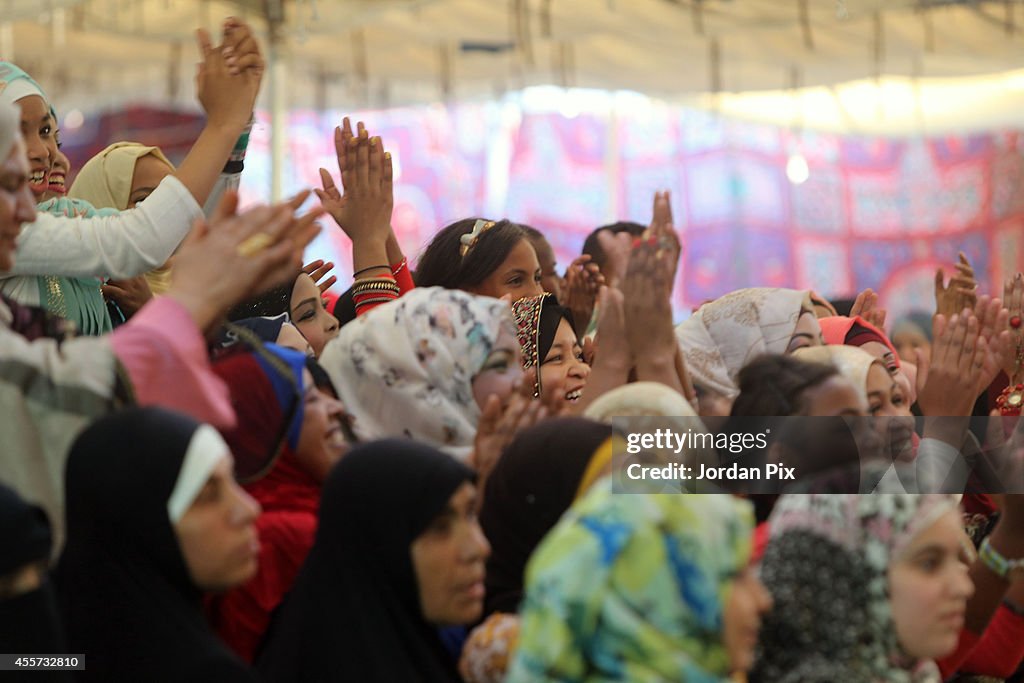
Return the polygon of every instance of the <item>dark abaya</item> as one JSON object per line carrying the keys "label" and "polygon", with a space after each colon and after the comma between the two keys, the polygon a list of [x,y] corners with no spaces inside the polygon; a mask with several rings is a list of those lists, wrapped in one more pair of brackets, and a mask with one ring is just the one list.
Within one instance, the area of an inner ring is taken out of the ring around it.
{"label": "dark abaya", "polygon": [[203,619],[200,588],[192,582],[168,513],[167,502],[173,492],[192,436],[200,425],[186,416],[155,408],[136,408],[113,414],[94,423],[74,442],[66,469],[66,503],[67,543],[57,570],[57,585],[71,652],[85,653],[86,667],[81,680],[181,683],[252,681],[255,677],[217,638]]}
{"label": "dark abaya", "polygon": [[431,447],[406,440],[385,440],[357,446],[340,461],[324,483],[316,541],[288,597],[276,613],[261,653],[257,656],[257,669],[269,681],[322,682],[401,683],[459,681],[458,673],[443,648],[436,629],[423,618],[410,546],[441,512],[458,488],[475,477],[471,469]]}

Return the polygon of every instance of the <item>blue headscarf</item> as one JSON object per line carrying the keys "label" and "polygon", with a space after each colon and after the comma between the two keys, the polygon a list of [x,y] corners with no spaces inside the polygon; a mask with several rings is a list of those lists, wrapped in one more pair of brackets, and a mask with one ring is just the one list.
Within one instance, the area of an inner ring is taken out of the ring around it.
{"label": "blue headscarf", "polygon": [[265,348],[277,360],[282,362],[290,372],[290,376],[283,376],[279,367],[259,353],[255,354],[255,358],[270,382],[279,404],[285,410],[295,398],[295,391],[298,390],[298,399],[292,421],[288,428],[287,437],[288,444],[294,451],[297,447],[304,418],[304,405],[303,396],[305,389],[303,381],[303,371],[306,366],[306,355],[298,351],[273,344],[266,344]]}

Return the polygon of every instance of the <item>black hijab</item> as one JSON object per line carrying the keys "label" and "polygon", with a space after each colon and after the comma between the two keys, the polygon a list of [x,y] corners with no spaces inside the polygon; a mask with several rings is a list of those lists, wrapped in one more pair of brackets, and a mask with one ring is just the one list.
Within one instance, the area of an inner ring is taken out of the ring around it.
{"label": "black hijab", "polygon": [[255,676],[223,646],[206,624],[201,609],[201,592],[191,579],[167,510],[188,446],[200,424],[187,416],[156,408],[132,408],[96,421],[74,442],[66,467],[66,502],[67,542],[57,570],[57,586],[69,639],[69,652],[85,653],[86,667],[82,680],[106,681],[189,682],[252,681]]}
{"label": "black hijab", "polygon": [[572,504],[585,471],[595,452],[612,434],[611,426],[578,417],[550,419],[519,433],[502,455],[488,479],[479,521],[493,549],[486,566],[486,594],[484,616],[496,612],[517,613],[523,590],[523,576],[528,559],[543,538]]}
{"label": "black hijab", "polygon": [[[50,582],[45,578],[39,587],[7,599],[0,599],[0,652],[28,654],[59,654],[67,652],[62,632],[54,593]],[[48,562],[52,542],[49,521],[41,508],[27,503],[13,490],[0,483],[0,541],[4,550],[0,555],[0,577],[7,576],[33,563],[43,566]],[[2,680],[50,681],[71,681],[71,673],[66,671],[33,671],[20,674],[6,672]]]}
{"label": "black hijab", "polygon": [[460,681],[434,627],[423,618],[410,546],[442,510],[459,486],[475,478],[472,470],[434,448],[404,439],[379,441],[354,447],[334,468],[324,484],[316,540],[289,595],[277,611],[256,663],[259,671],[269,681],[356,681],[368,683]]}

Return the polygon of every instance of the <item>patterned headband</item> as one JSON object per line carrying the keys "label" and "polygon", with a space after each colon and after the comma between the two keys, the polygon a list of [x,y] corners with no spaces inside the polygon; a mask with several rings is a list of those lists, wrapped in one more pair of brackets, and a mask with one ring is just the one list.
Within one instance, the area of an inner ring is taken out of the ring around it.
{"label": "patterned headband", "polygon": [[464,234],[460,237],[460,255],[464,259],[471,249],[475,246],[480,235],[496,225],[495,221],[487,221],[480,219],[475,222],[473,229],[470,233]]}
{"label": "patterned headband", "polygon": [[542,389],[540,366],[542,360],[539,356],[541,319],[545,300],[552,295],[546,292],[541,295],[520,299],[512,304],[513,317],[517,330],[517,336],[522,349],[523,368],[528,369],[532,367],[536,367],[536,373],[534,385],[534,396],[540,396]]}

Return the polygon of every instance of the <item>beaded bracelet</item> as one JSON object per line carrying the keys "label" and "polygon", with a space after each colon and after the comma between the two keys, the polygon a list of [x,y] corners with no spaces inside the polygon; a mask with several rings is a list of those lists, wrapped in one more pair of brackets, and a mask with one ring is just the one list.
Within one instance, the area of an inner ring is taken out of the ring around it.
{"label": "beaded bracelet", "polygon": [[362,283],[355,285],[352,289],[353,295],[372,291],[374,292],[381,291],[392,291],[396,293],[400,291],[396,283],[392,282],[372,282],[364,284]]}

